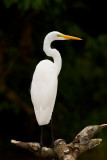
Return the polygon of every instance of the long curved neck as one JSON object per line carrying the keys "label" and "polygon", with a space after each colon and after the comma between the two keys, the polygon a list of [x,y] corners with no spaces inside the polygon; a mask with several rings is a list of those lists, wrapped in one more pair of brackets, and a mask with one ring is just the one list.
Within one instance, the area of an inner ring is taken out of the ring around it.
{"label": "long curved neck", "polygon": [[57,69],[57,74],[59,74],[62,66],[62,60],[60,54],[58,50],[54,49],[51,48],[51,44],[52,40],[51,43],[48,39],[46,40],[45,38],[44,42],[43,49],[47,56],[49,56],[53,58],[54,60],[54,64],[56,65]]}

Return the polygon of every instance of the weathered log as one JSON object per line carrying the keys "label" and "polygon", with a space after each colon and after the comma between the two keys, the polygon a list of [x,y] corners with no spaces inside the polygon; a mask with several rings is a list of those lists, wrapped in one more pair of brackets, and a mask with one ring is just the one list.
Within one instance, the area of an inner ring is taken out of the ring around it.
{"label": "weathered log", "polygon": [[64,160],[76,160],[79,155],[84,152],[99,145],[102,140],[103,139],[98,138],[96,139],[92,139],[92,137],[102,129],[105,127],[107,127],[107,124],[103,124],[101,125],[91,125],[86,127],[75,137],[73,141],[68,144],[66,144],[66,143],[63,139],[59,139],[55,140],[54,144],[54,148],[43,147],[41,148],[39,143],[29,142],[24,142],[13,140],[11,140],[11,143],[15,144],[15,145],[28,150],[32,152],[36,157],[45,158],[55,159]]}

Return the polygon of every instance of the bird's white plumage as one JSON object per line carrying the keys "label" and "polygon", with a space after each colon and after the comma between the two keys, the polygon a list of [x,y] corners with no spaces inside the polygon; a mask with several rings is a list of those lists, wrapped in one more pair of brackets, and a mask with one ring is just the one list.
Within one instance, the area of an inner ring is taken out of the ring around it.
{"label": "bird's white plumage", "polygon": [[48,60],[43,60],[38,64],[34,73],[32,82],[31,87],[31,96],[34,107],[35,112],[36,114],[36,118],[39,125],[43,125],[48,124],[51,118],[51,117],[55,102],[57,90],[57,80],[56,67],[53,62],[52,62]]}
{"label": "bird's white plumage", "polygon": [[53,58],[54,62],[54,64],[52,61],[48,60],[44,60],[42,61],[37,65],[33,75],[33,77],[31,85],[31,97],[35,112],[37,121],[39,125],[44,125],[48,124],[51,118],[55,102],[57,91],[57,85],[58,81],[57,79],[61,69],[62,65],[62,60],[59,51],[51,48],[51,43],[55,40],[63,40],[70,39],[81,40],[81,39],[76,37],[64,35],[62,33],[55,31],[53,31],[46,35],[45,39],[44,40],[43,49],[47,56],[51,56]]}
{"label": "bird's white plumage", "polygon": [[60,33],[55,31],[50,33],[45,37],[44,44],[43,48],[45,53],[49,56],[53,57],[54,61],[54,64],[52,61],[48,60],[44,60],[42,61],[37,65],[33,75],[33,77],[31,85],[31,99],[34,106],[34,109],[37,121],[39,125],[44,125],[48,124],[51,118],[55,102],[57,91],[58,75],[60,71],[62,63],[60,54],[59,53],[56,49],[52,49],[51,46],[50,47],[52,41],[57,40],[63,40],[65,39],[61,37],[57,37],[57,34]]}

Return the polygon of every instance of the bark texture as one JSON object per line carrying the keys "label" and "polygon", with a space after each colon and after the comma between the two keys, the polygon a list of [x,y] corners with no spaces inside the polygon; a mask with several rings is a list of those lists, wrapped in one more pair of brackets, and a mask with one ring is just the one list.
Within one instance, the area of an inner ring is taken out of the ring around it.
{"label": "bark texture", "polygon": [[11,143],[15,144],[15,145],[28,150],[32,152],[37,157],[41,158],[56,160],[54,159],[63,160],[77,160],[78,156],[82,153],[86,151],[99,145],[102,140],[103,139],[98,138],[96,139],[92,139],[92,137],[102,129],[107,126],[107,124],[103,124],[101,125],[91,125],[86,127],[75,137],[73,141],[68,144],[62,139],[59,139],[55,140],[54,144],[54,148],[50,148],[44,147],[41,148],[39,143],[29,142],[24,142],[13,140],[11,140]]}

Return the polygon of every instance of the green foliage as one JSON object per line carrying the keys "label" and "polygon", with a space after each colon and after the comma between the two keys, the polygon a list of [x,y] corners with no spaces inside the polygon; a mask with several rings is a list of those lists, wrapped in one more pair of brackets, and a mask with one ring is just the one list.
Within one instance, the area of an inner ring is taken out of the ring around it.
{"label": "green foliage", "polygon": [[24,1],[20,0],[4,0],[4,5],[8,8],[12,6],[14,4],[16,4],[19,10],[20,9],[25,11],[32,8],[33,9],[40,10],[44,8],[44,6],[49,4],[49,0],[43,1],[45,0],[22,0]]}
{"label": "green foliage", "polygon": [[11,5],[16,3],[17,5],[18,1],[19,0],[5,0],[3,1],[5,5],[7,8],[11,7]]}

